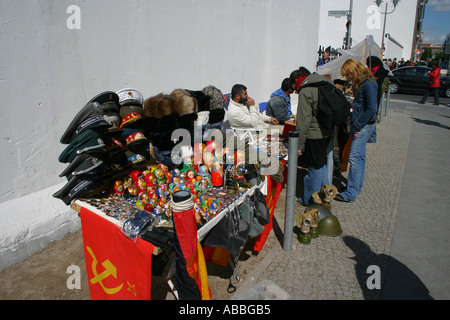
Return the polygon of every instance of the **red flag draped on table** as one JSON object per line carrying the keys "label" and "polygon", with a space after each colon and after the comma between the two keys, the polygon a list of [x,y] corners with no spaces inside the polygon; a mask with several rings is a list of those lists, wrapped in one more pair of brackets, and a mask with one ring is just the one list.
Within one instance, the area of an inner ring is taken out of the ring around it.
{"label": "red flag draped on table", "polygon": [[263,248],[265,244],[269,234],[273,227],[273,218],[275,209],[281,192],[286,182],[287,170],[285,169],[286,165],[286,160],[280,160],[283,165],[283,179],[281,183],[276,182],[271,176],[266,176],[267,182],[267,193],[266,198],[267,206],[269,209],[270,216],[270,220],[269,224],[265,225],[262,233],[258,236],[256,240],[253,248],[256,252],[260,252]]}
{"label": "red flag draped on table", "polygon": [[151,296],[152,254],[155,246],[149,242],[139,238],[132,240],[125,236],[121,231],[118,226],[85,208],[81,207],[80,213],[87,274],[89,285],[91,299],[96,300],[150,300]]}
{"label": "red flag draped on table", "polygon": [[177,288],[180,300],[210,300],[211,294],[208,284],[206,265],[203,251],[197,236],[197,226],[195,216],[194,203],[192,199],[192,195],[186,191],[178,191],[173,194],[173,199],[171,200],[172,214],[175,232],[176,232],[174,242],[176,268]]}

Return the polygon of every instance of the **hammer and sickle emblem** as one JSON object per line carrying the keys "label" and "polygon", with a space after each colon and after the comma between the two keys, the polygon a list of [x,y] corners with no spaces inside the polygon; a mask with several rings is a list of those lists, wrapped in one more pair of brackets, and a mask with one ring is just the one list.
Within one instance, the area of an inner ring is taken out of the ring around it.
{"label": "hammer and sickle emblem", "polygon": [[106,288],[102,282],[102,281],[112,275],[117,280],[117,269],[109,260],[105,260],[101,265],[106,269],[98,275],[97,266],[98,262],[92,250],[89,246],[85,246],[87,250],[93,259],[92,266],[92,270],[94,274],[94,278],[90,279],[90,283],[93,284],[99,283],[105,293],[111,295],[116,293],[120,291],[123,287],[123,283],[115,288]]}

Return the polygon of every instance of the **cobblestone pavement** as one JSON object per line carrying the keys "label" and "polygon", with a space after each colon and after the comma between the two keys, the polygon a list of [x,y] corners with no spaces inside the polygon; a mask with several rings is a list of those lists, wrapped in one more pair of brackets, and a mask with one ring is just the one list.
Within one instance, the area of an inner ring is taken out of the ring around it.
{"label": "cobblestone pavement", "polygon": [[[379,267],[381,278],[381,286],[385,276],[390,254],[407,154],[412,122],[411,113],[392,112],[377,125],[378,133],[377,144],[368,144],[366,173],[363,191],[353,203],[332,202],[331,212],[337,216],[344,233],[337,237],[320,236],[307,245],[301,244],[297,239],[298,233],[294,232],[293,246],[291,251],[282,251],[282,240],[273,247],[264,260],[245,281],[239,289],[244,290],[265,279],[271,280],[291,295],[291,299],[313,300],[320,299],[340,300],[381,299],[382,290],[368,289],[366,282],[375,272],[366,268],[373,265]],[[281,196],[274,214],[280,230],[284,230],[285,200]],[[304,207],[296,203],[296,212],[303,212]]]}
{"label": "cobblestone pavement", "polygon": [[[283,241],[286,189],[282,190],[275,212],[274,227],[262,251],[254,256],[250,244],[237,265],[242,279],[237,288],[236,294],[245,293],[248,288],[256,288],[263,283],[273,283],[289,295],[291,300],[354,300],[386,298],[386,283],[400,290],[403,298],[404,287],[398,285],[402,280],[410,288],[419,288],[421,292],[428,292],[419,278],[433,289],[436,297],[446,299],[450,296],[448,266],[450,260],[447,211],[448,189],[445,185],[449,178],[448,173],[441,171],[447,169],[450,109],[445,106],[434,108],[423,106],[419,109],[416,102],[391,102],[392,109],[378,126],[378,142],[367,146],[367,168],[363,191],[353,203],[333,202],[332,213],[338,217],[344,233],[334,238],[322,236],[312,240],[308,246],[297,241],[298,231],[294,230],[292,251],[283,251]],[[0,272],[0,300],[21,299],[53,299],[62,300],[90,298],[85,266],[82,240],[80,231],[52,244],[52,245],[25,261]],[[215,300],[232,300],[234,295],[226,292],[232,269],[211,264],[208,267],[209,284]],[[82,290],[68,290],[66,285],[68,265],[80,265],[82,274]],[[172,298],[162,277],[153,277],[152,282],[152,298],[158,300]],[[370,290],[366,285],[373,271],[368,270],[368,266],[378,266],[381,274],[381,289]],[[429,219],[432,214],[436,221],[419,237],[415,236],[421,231],[423,221]],[[421,205],[411,199],[422,195],[430,198]],[[411,216],[420,222],[400,229],[406,221],[411,221]],[[425,169],[431,172],[424,180],[421,174],[410,174]],[[429,202],[433,209],[427,216],[417,216],[425,211]],[[305,208],[296,203],[296,212],[303,212]],[[398,274],[409,274],[406,278],[399,279]],[[423,189],[429,189],[437,194],[431,195]],[[411,280],[418,280],[412,286]]]}

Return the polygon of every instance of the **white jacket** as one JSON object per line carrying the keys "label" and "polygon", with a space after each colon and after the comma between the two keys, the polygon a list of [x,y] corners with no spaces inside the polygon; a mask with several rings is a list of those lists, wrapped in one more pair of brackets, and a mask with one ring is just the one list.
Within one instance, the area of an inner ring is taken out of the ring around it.
{"label": "white jacket", "polygon": [[231,127],[235,129],[256,128],[262,129],[264,128],[268,128],[271,120],[271,117],[264,114],[260,113],[256,105],[250,106],[248,107],[242,104],[236,102],[231,99],[229,104],[227,113],[229,122]]}

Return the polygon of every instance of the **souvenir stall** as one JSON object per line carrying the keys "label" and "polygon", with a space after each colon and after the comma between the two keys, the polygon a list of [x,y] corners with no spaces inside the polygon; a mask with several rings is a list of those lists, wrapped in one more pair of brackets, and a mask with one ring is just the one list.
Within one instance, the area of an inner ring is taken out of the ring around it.
{"label": "souvenir stall", "polygon": [[[209,86],[200,91],[175,89],[170,95],[160,94],[145,100],[137,90],[128,88],[116,92],[106,91],[91,99],[76,115],[61,138],[61,143],[67,145],[59,157],[59,162],[69,164],[59,177],[67,179],[67,184],[53,195],[78,212],[81,220],[86,267],[92,299],[151,299],[151,281],[154,259],[171,250],[174,254],[170,271],[165,277],[177,299],[211,299],[209,286],[205,261],[216,260],[219,254],[226,261],[231,256],[235,257],[235,275],[239,255],[249,237],[256,238],[255,251],[261,251],[272,227],[272,218],[278,197],[284,183],[284,166],[280,165],[277,175],[271,176],[261,175],[262,163],[249,164],[244,160],[255,146],[250,146],[242,151],[219,144],[217,139],[206,140],[208,130],[221,128],[225,113],[225,97],[216,87]],[[185,134],[181,139],[172,137],[172,132],[181,128]],[[201,142],[187,141],[196,135],[197,128],[201,131]],[[260,139],[258,148],[266,146],[270,137]],[[277,160],[284,155],[276,154]]]}

